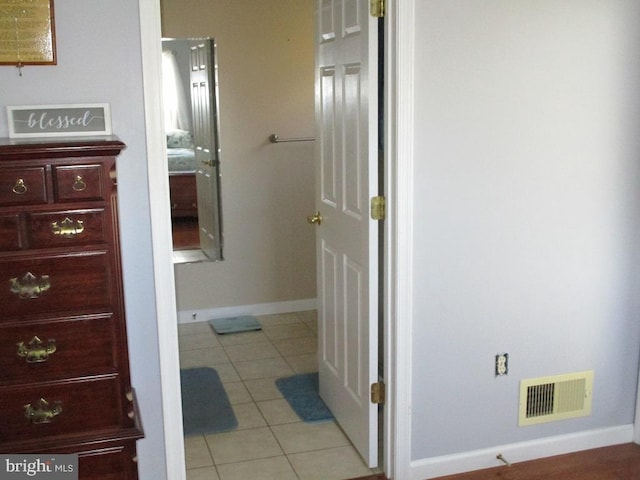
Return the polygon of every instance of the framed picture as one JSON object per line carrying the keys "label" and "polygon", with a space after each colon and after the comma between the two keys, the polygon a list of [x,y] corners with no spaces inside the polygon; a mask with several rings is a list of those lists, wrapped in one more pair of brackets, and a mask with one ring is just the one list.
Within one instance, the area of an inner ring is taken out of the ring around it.
{"label": "framed picture", "polygon": [[111,135],[111,118],[109,104],[105,103],[97,103],[95,104],[83,104],[28,106],[7,106],[9,133],[9,138],[48,137],[73,136],[90,136]]}
{"label": "framed picture", "polygon": [[0,65],[56,65],[55,29],[53,0],[0,0]]}

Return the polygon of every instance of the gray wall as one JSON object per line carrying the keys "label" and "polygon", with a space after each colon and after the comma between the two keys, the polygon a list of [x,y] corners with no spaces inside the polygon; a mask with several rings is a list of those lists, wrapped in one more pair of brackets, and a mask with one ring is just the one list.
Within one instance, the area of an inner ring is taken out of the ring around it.
{"label": "gray wall", "polygon": [[[416,1],[415,118],[414,325],[412,459],[417,460],[568,433],[633,424],[640,339],[637,297],[639,199],[638,164],[640,118],[639,73],[640,5],[637,1],[583,0],[438,0]],[[592,416],[523,428],[517,426],[519,380],[584,370],[595,370]],[[510,375],[494,378],[494,354],[510,353]]]}
{"label": "gray wall", "polygon": [[[5,110],[5,105],[51,104],[108,102],[111,107],[113,130],[128,146],[118,160],[118,186],[120,210],[123,264],[132,377],[139,401],[146,438],[138,443],[141,479],[165,478],[163,431],[159,377],[158,354],[152,267],[144,119],[143,110],[138,3],[126,0],[66,0],[55,2],[58,66],[25,67],[21,78],[16,68],[8,66],[0,67],[0,109]],[[5,111],[0,113],[0,137],[9,135]]]}

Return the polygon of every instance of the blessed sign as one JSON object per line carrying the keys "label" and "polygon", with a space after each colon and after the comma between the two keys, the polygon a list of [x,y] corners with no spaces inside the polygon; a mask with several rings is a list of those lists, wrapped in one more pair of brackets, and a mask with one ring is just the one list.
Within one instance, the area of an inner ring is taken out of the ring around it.
{"label": "blessed sign", "polygon": [[87,105],[59,105],[37,106],[7,106],[9,129],[9,137],[14,138],[54,136],[111,135],[111,124],[109,104],[89,104]]}

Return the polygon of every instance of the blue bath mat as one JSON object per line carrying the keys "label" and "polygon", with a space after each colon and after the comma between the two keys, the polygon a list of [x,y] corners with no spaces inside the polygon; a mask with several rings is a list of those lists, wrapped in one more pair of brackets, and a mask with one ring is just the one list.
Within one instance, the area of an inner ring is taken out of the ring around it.
{"label": "blue bath mat", "polygon": [[209,323],[216,333],[220,334],[235,333],[249,331],[261,330],[261,325],[254,316],[239,316],[238,317],[234,317],[210,320]]}
{"label": "blue bath mat", "polygon": [[319,376],[317,372],[315,373],[295,375],[290,377],[280,378],[275,381],[277,387],[292,408],[296,413],[304,422],[311,423],[323,422],[333,420],[333,416],[331,412],[319,395]]}
{"label": "blue bath mat", "polygon": [[216,370],[211,368],[194,368],[181,370],[180,374],[181,378],[183,421],[184,436],[202,434],[217,433],[235,429],[238,423],[218,374]]}

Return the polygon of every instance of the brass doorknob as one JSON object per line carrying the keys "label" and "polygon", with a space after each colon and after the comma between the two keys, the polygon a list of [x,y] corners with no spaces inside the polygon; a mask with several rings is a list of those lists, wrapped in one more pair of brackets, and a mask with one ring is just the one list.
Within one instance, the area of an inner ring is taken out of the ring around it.
{"label": "brass doorknob", "polygon": [[322,222],[322,216],[319,211],[314,214],[315,215],[307,216],[306,218],[308,223],[313,224],[320,225]]}

